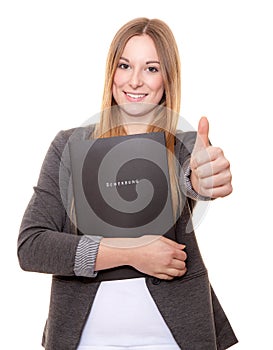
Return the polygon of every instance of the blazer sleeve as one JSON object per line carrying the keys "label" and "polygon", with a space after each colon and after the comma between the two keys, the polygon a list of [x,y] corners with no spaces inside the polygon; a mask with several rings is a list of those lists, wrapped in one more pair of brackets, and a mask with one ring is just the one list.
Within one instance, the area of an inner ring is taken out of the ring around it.
{"label": "blazer sleeve", "polygon": [[18,240],[17,251],[19,263],[22,269],[28,271],[70,276],[75,274],[74,270],[76,251],[82,236],[77,235],[70,232],[67,224],[68,220],[60,189],[59,180],[59,170],[63,151],[69,137],[69,131],[60,131],[52,142],[45,157],[37,184],[34,188],[34,192],[30,201],[25,211],[21,224]]}

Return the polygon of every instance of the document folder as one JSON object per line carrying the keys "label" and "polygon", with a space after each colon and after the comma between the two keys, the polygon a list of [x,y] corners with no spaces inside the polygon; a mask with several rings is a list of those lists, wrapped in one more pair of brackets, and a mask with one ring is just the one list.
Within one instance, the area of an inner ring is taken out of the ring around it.
{"label": "document folder", "polygon": [[[117,238],[135,238],[145,235],[163,235],[175,241],[174,223],[171,196],[166,144],[164,131],[150,133],[83,140],[74,140],[69,143],[73,189],[77,227],[80,234]],[[130,266],[123,266],[116,268],[100,271],[94,281],[139,277],[145,276]]]}

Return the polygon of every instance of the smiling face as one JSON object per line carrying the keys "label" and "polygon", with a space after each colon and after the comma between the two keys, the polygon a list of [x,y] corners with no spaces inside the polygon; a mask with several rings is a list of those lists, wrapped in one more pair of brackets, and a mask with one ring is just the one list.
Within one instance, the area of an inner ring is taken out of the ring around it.
{"label": "smiling face", "polygon": [[134,36],[130,38],[125,47],[118,64],[114,77],[112,92],[116,102],[127,115],[135,117],[148,115],[148,114],[161,100],[164,93],[164,87],[160,64],[157,52],[153,41],[150,36],[144,34],[140,36]]}

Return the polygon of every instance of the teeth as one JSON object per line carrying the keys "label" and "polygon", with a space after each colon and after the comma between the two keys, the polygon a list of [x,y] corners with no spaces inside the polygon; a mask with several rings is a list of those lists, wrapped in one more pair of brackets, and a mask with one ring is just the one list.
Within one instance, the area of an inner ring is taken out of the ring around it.
{"label": "teeth", "polygon": [[130,98],[139,99],[137,98],[142,98],[146,96],[146,94],[133,94],[127,93],[127,97],[128,95]]}

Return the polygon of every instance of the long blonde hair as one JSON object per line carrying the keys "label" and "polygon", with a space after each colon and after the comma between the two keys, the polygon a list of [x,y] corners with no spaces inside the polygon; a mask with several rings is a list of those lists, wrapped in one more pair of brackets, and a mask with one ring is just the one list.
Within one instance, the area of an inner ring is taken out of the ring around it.
{"label": "long blonde hair", "polygon": [[157,110],[157,114],[156,118],[148,128],[147,132],[164,131],[166,138],[166,146],[168,151],[168,159],[172,198],[174,213],[179,208],[181,199],[175,167],[174,152],[175,137],[180,108],[181,88],[181,70],[179,53],[175,39],[172,32],[166,23],[158,19],[137,18],[130,21],[121,27],[113,38],[109,51],[106,63],[105,80],[101,110],[100,122],[96,126],[93,137],[105,137],[123,135],[127,135],[118,114],[113,115],[113,108],[116,104],[112,92],[113,82],[116,69],[125,47],[129,39],[137,35],[149,35],[152,39],[155,45],[159,59],[163,79],[164,89],[164,93]]}

